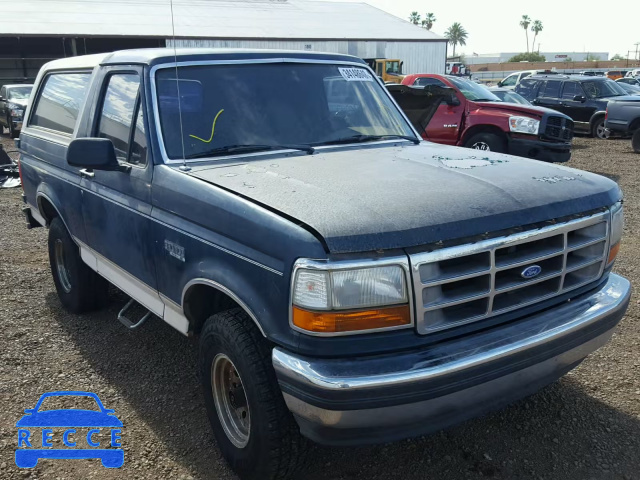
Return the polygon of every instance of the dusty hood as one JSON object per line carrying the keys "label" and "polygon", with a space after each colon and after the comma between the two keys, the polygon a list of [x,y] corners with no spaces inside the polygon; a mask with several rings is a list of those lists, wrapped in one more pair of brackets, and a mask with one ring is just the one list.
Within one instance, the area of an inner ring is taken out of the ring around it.
{"label": "dusty hood", "polygon": [[331,252],[352,252],[415,246],[515,227],[578,213],[613,204],[622,195],[616,183],[601,176],[556,165],[496,153],[480,154],[472,150],[423,142],[419,145],[372,147],[284,157],[267,156],[244,163],[217,163],[192,168],[191,175],[239,194],[297,221],[320,234]]}

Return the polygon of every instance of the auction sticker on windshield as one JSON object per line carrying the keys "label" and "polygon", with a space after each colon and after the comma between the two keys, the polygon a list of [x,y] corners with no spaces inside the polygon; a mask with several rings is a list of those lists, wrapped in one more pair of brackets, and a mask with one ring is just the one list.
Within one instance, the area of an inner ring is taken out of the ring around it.
{"label": "auction sticker on windshield", "polygon": [[19,419],[15,426],[18,427],[17,446],[15,453],[15,463],[20,468],[34,468],[40,459],[100,459],[103,466],[107,468],[120,468],[124,461],[124,452],[121,445],[121,433],[122,423],[114,414],[114,410],[105,408],[97,395],[91,392],[75,391],[58,391],[43,394],[34,407],[25,410],[26,415]]}
{"label": "auction sticker on windshield", "polygon": [[348,81],[373,81],[373,77],[365,70],[361,68],[349,68],[339,67],[340,74]]}

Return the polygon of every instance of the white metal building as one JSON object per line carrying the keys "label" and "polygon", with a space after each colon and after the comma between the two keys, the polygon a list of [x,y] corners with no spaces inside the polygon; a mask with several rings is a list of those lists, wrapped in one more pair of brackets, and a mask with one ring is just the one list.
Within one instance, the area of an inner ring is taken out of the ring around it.
{"label": "white metal building", "polygon": [[404,61],[404,73],[444,73],[447,43],[444,38],[367,4],[309,0],[173,0],[173,26],[170,0],[18,0],[4,4],[2,13],[12,20],[0,25],[0,84],[7,83],[7,79],[26,81],[34,76],[40,65],[51,58],[101,52],[124,48],[173,45],[174,31],[176,46],[228,47],[294,49],[350,54],[364,58],[397,58]]}

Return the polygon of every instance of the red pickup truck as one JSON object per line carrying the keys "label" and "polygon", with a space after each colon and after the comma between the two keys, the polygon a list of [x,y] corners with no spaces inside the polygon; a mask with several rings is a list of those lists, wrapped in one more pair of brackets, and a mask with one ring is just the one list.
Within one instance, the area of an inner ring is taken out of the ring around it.
{"label": "red pickup truck", "polygon": [[[574,126],[571,118],[552,109],[503,102],[485,87],[469,80],[455,76],[431,74],[413,74],[405,77],[401,86],[388,86],[391,93],[424,138],[433,142],[470,148],[495,151],[550,162],[567,162],[570,157]],[[447,91],[448,95],[431,95],[430,90],[441,92]]]}

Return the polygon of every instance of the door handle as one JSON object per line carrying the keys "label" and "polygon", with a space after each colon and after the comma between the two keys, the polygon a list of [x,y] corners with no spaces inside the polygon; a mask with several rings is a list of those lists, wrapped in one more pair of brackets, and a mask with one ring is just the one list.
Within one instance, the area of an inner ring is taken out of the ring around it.
{"label": "door handle", "polygon": [[84,168],[79,170],[81,177],[83,177],[88,179],[92,179],[95,177],[95,173],[92,170]]}

